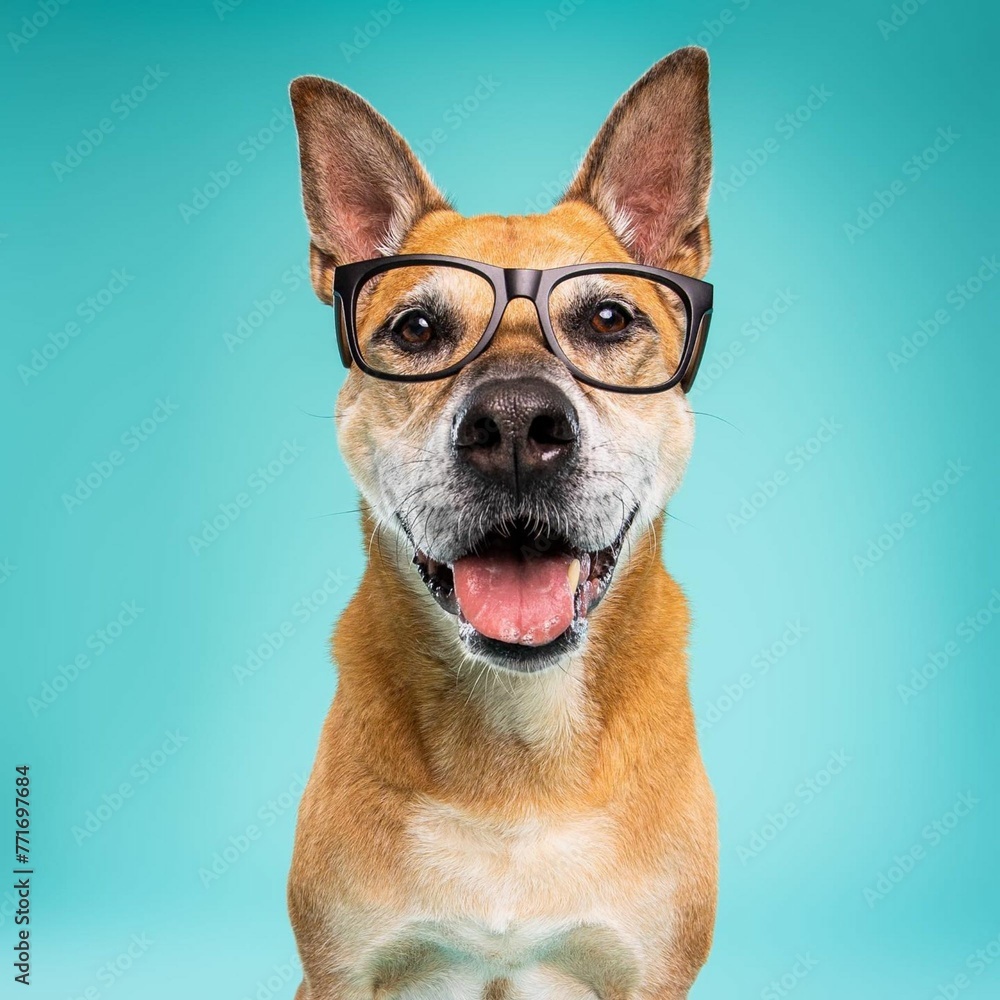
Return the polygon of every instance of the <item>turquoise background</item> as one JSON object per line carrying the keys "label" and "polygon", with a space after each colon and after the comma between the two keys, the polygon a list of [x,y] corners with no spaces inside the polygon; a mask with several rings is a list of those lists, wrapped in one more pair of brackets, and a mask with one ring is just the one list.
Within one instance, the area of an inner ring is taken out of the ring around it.
{"label": "turquoise background", "polygon": [[[326,641],[363,568],[354,490],[337,451],[330,413],[341,377],[328,313],[301,280],[307,246],[286,85],[298,73],[322,73],[359,90],[424,152],[431,173],[465,213],[546,208],[620,93],[662,54],[691,41],[706,42],[712,57],[716,179],[712,202],[716,320],[694,403],[701,414],[694,460],[673,508],[665,555],[693,605],[692,692],[721,815],[721,895],[715,947],[693,998],[987,998],[1000,987],[997,672],[999,590],[995,411],[1000,283],[974,277],[998,246],[995,4],[912,0],[809,5],[751,0],[669,3],[539,1],[465,6],[404,1],[362,48],[353,41],[384,3],[68,3],[48,19],[28,0],[4,8],[0,51],[6,147],[0,253],[6,280],[0,382],[5,438],[0,604],[5,623],[3,765],[30,762],[33,775],[34,995],[48,999],[291,998],[293,944],[283,905],[299,778],[307,773],[335,682]],[[475,91],[480,75],[499,84],[466,118],[448,111]],[[914,847],[910,869],[881,899],[868,893]],[[200,874],[234,841],[247,848],[212,881]],[[78,164],[67,156],[105,118],[112,127]],[[3,954],[14,940],[7,892],[0,888]],[[91,473],[97,485],[79,504],[63,498]],[[225,528],[204,547],[191,543],[217,515]],[[233,162],[238,168],[211,198],[205,187]],[[16,995],[5,958],[1,995]],[[23,17],[44,25],[26,39]]]}

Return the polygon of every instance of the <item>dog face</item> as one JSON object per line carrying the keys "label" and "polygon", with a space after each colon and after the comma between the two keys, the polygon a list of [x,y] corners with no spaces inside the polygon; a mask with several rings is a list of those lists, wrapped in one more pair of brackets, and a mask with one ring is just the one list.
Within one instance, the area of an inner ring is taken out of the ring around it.
{"label": "dog face", "polygon": [[[589,616],[612,585],[616,567],[651,528],[680,481],[694,438],[692,412],[680,387],[648,395],[622,394],[585,386],[546,346],[534,305],[519,297],[509,303],[489,348],[454,376],[427,382],[387,382],[351,368],[337,403],[340,446],[377,527],[404,556],[398,569],[415,586],[462,649],[494,666],[525,672],[549,666],[585,643]],[[452,211],[398,134],[363,100],[335,83],[307,76],[292,83],[292,98],[299,134],[314,287],[328,303],[335,266],[387,254],[441,254],[508,267],[547,268],[587,262],[641,262],[699,277],[708,269],[709,243],[706,209],[710,172],[706,53],[699,49],[683,49],[658,63],[619,101],[592,146],[561,204],[542,216],[465,218]],[[387,272],[363,292],[357,307],[358,338],[365,355],[419,372],[447,342],[483,329],[493,307],[493,291],[480,275],[456,269],[415,267]],[[683,341],[683,317],[674,303],[638,279],[591,277],[559,285],[548,302],[552,321],[610,337],[640,317],[650,336],[613,338],[586,358],[601,380],[621,384],[637,372],[675,369]]]}

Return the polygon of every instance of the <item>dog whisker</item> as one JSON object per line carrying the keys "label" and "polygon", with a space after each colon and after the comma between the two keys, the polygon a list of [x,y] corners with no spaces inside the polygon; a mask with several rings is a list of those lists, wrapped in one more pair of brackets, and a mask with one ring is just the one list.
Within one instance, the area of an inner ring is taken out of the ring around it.
{"label": "dog whisker", "polygon": [[719,415],[705,411],[697,411],[692,409],[688,411],[695,415],[711,417],[728,425],[741,434],[745,434],[745,432],[739,427],[727,419]]}
{"label": "dog whisker", "polygon": [[340,516],[348,514],[363,513],[366,508],[362,507],[358,507],[341,511],[309,516],[309,519],[316,519],[335,516]]}

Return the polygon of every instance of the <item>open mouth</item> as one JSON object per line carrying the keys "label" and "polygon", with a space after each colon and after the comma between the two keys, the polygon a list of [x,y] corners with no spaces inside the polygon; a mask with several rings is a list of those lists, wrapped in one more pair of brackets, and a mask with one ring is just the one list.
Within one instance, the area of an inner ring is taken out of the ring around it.
{"label": "open mouth", "polygon": [[462,637],[470,647],[517,669],[532,669],[577,646],[585,633],[588,614],[597,606],[609,587],[626,535],[636,511],[626,518],[618,537],[608,546],[596,551],[584,551],[557,534],[530,526],[525,520],[504,521],[485,534],[470,552],[451,563],[440,563],[418,549],[412,560],[427,588],[444,610],[459,617]]}

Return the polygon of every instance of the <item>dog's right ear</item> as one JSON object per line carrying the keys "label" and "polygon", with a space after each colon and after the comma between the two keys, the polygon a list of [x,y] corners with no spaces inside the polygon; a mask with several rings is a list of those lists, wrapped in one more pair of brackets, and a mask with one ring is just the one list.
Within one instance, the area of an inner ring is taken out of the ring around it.
{"label": "dog's right ear", "polygon": [[311,235],[310,258],[312,283],[318,296],[329,304],[332,299],[331,283],[334,266],[394,252],[417,220],[428,211],[450,207],[401,136],[367,102],[343,86],[320,77],[304,76],[292,81],[290,94],[299,140],[304,205]]}

